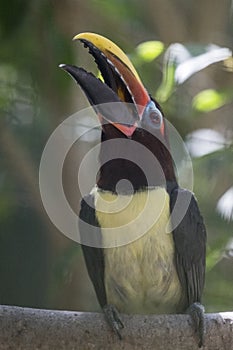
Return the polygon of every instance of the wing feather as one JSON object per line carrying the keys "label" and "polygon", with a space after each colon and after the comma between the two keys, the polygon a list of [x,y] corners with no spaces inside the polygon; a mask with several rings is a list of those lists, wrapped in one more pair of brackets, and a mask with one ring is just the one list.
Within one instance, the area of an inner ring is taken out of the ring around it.
{"label": "wing feather", "polygon": [[81,238],[81,242],[93,242],[94,247],[82,244],[82,249],[83,253],[89,276],[93,284],[100,306],[103,307],[106,305],[106,294],[104,282],[104,256],[103,249],[95,246],[101,246],[101,230],[98,221],[96,217],[94,205],[94,196],[90,194],[84,197],[81,202],[81,209],[79,215],[79,229]]}
{"label": "wing feather", "polygon": [[[200,213],[197,202],[193,194],[189,191],[176,187],[170,193],[170,209],[172,214],[172,212],[179,194],[179,200],[186,201],[188,196],[191,199],[187,209],[180,223],[173,230],[173,235],[175,246],[175,258],[177,271],[183,291],[184,309],[185,309],[193,303],[196,302],[201,302],[201,298],[204,286],[205,274],[206,241],[206,231],[203,219]],[[171,219],[173,225],[174,218],[171,213]]]}

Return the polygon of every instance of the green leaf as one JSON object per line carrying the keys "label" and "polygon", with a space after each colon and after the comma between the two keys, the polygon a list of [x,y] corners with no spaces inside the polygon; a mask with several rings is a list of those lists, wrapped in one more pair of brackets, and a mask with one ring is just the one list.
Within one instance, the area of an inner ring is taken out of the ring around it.
{"label": "green leaf", "polygon": [[193,100],[192,104],[194,109],[200,112],[208,112],[214,110],[223,106],[227,101],[228,100],[225,94],[219,92],[213,89],[206,89],[197,94],[193,99]]}
{"label": "green leaf", "polygon": [[212,270],[217,263],[221,260],[222,256],[222,254],[223,250],[220,248],[216,249],[212,249],[212,250],[208,252],[206,259],[206,271],[208,272]]}
{"label": "green leaf", "polygon": [[154,60],[156,58],[163,52],[164,48],[164,44],[160,41],[147,41],[138,45],[136,49],[136,53],[139,58],[143,61],[146,62],[150,62]]}
{"label": "green leaf", "polygon": [[162,102],[167,101],[174,91],[175,91],[176,87],[182,84],[193,75],[198,72],[205,68],[214,63],[219,62],[231,57],[232,53],[228,48],[220,47],[216,45],[201,45],[197,46],[195,45],[185,45],[178,43],[174,43],[169,46],[166,51],[164,55],[163,64],[163,79],[161,84],[157,92],[156,97]]}
{"label": "green leaf", "polygon": [[175,87],[175,80],[174,78],[176,66],[175,65],[173,62],[167,62],[167,65],[164,67],[163,72],[163,77],[162,82],[157,91],[156,94],[155,98],[159,100],[159,101],[163,103],[163,102],[167,101],[170,96],[173,92]]}

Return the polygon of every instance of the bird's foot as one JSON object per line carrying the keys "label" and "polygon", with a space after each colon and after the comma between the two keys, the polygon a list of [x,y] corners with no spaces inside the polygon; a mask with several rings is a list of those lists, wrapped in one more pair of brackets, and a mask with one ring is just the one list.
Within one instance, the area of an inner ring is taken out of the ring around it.
{"label": "bird's foot", "polygon": [[196,303],[191,304],[189,308],[187,309],[186,313],[190,315],[194,324],[195,330],[198,335],[199,339],[199,341],[198,345],[200,349],[204,344],[205,326],[204,312],[205,312],[204,306],[198,302],[194,302]]}
{"label": "bird's foot", "polygon": [[124,328],[124,324],[122,322],[120,318],[119,312],[117,310],[114,305],[108,304],[103,307],[103,311],[108,323],[116,334],[117,334],[120,340],[122,339],[121,330],[122,329]]}

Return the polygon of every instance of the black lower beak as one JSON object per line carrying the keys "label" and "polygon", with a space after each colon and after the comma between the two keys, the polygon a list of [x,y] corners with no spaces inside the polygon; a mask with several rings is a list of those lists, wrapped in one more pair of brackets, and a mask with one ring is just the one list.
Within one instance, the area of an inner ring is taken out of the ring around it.
{"label": "black lower beak", "polygon": [[127,125],[135,125],[135,119],[127,106],[127,104],[121,101],[116,93],[106,84],[92,74],[81,68],[71,65],[62,64],[58,66],[68,72],[71,76],[80,86],[84,92],[93,108],[97,114],[101,114],[106,120],[112,123],[119,123]]}

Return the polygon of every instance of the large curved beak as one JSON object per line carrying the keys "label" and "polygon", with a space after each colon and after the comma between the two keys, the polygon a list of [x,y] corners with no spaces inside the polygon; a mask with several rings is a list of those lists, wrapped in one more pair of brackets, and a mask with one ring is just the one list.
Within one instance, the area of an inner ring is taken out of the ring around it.
{"label": "large curved beak", "polygon": [[82,33],[75,36],[73,40],[80,40],[84,45],[89,48],[89,53],[94,57],[103,78],[104,82],[97,78],[91,73],[89,73],[82,68],[69,65],[60,65],[60,67],[67,71],[76,81],[81,87],[85,93],[89,101],[101,119],[103,118],[115,126],[128,137],[132,135],[142,117],[144,111],[150,100],[150,96],[144,87],[137,72],[129,59],[121,49],[110,40],[100,35],[93,33]]}

